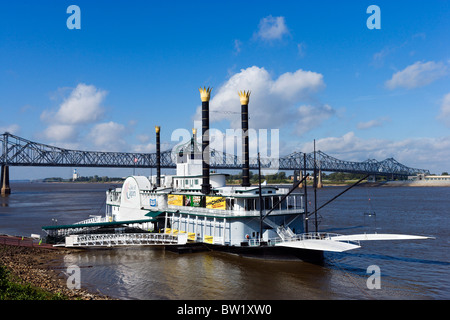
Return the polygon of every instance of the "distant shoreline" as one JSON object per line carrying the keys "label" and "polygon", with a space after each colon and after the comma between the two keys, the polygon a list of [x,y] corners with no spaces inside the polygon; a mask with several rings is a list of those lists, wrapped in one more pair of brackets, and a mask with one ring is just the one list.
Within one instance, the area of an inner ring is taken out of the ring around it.
{"label": "distant shoreline", "polygon": [[[371,187],[450,187],[450,182],[446,181],[438,182],[440,181],[383,181],[381,182],[363,182],[358,186]],[[106,182],[98,181],[53,181],[31,180],[12,180],[11,183],[38,183],[61,184],[67,183],[86,184],[120,184],[125,181],[104,181]],[[345,182],[322,182],[323,187],[341,187],[350,186],[357,181],[349,181]],[[289,187],[293,185],[286,182],[284,183],[268,183],[265,185]],[[240,186],[240,184],[227,183],[227,185],[232,186]],[[312,187],[312,184],[308,184],[308,187]],[[257,186],[257,184],[252,184],[253,186]]]}

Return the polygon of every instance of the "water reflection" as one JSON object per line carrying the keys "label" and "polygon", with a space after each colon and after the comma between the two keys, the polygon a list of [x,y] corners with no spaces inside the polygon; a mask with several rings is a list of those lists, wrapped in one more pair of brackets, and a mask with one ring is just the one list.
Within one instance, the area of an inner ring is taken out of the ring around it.
{"label": "water reflection", "polygon": [[183,255],[152,248],[112,249],[108,250],[87,250],[67,255],[64,262],[66,267],[76,263],[81,269],[81,282],[89,288],[89,283],[95,283],[96,288],[102,293],[111,295],[124,299],[198,299],[213,300],[217,299],[234,300],[259,299],[330,299],[334,296],[328,293],[335,279],[334,271],[324,267],[302,262],[265,261],[260,259],[244,258],[228,254],[213,252],[187,254]]}

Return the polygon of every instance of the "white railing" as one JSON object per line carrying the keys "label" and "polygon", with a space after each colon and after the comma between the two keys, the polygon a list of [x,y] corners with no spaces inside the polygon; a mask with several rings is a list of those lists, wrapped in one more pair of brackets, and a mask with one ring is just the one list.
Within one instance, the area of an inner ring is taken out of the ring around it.
{"label": "white railing", "polygon": [[[260,210],[250,210],[246,211],[242,210],[228,210],[214,209],[199,207],[192,207],[184,206],[168,205],[168,209],[174,210],[178,210],[184,213],[190,213],[202,215],[213,215],[221,217],[228,216],[232,217],[249,216],[260,216]],[[303,208],[296,209],[289,209],[273,210],[270,215],[285,214],[298,214],[303,213]],[[263,215],[268,211],[263,210]]]}
{"label": "white railing", "polygon": [[85,247],[86,246],[122,246],[145,245],[162,245],[185,244],[187,241],[187,235],[176,235],[157,233],[124,233],[122,234],[93,234],[73,235],[66,237],[66,246],[70,247],[75,246]]}
{"label": "white railing", "polygon": [[86,224],[95,223],[104,222],[108,222],[108,217],[96,216],[85,220],[74,223],[75,224]]}

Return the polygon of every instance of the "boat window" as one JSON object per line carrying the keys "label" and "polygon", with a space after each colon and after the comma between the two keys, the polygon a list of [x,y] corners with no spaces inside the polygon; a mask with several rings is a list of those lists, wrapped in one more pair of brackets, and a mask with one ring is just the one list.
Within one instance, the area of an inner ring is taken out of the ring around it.
{"label": "boat window", "polygon": [[282,202],[281,204],[281,208],[282,210],[287,209],[287,198],[285,198]]}
{"label": "boat window", "polygon": [[293,208],[293,198],[290,196],[289,195],[286,199],[288,209]]}
{"label": "boat window", "polygon": [[270,210],[271,209],[270,200],[271,197],[265,197],[264,200],[264,207],[266,210]]}
{"label": "boat window", "polygon": [[228,199],[227,197],[226,202],[226,208],[229,210],[234,210],[234,199]]}
{"label": "boat window", "polygon": [[246,210],[250,211],[255,209],[254,202],[256,201],[253,199],[246,199],[246,204],[247,202],[246,209]]}

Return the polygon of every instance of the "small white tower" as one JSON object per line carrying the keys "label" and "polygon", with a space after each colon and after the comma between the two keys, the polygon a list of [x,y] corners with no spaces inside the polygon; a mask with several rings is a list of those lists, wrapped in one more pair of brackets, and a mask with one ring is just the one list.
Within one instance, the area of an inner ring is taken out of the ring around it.
{"label": "small white tower", "polygon": [[77,169],[74,169],[73,174],[73,181],[75,181],[79,178],[78,177]]}

